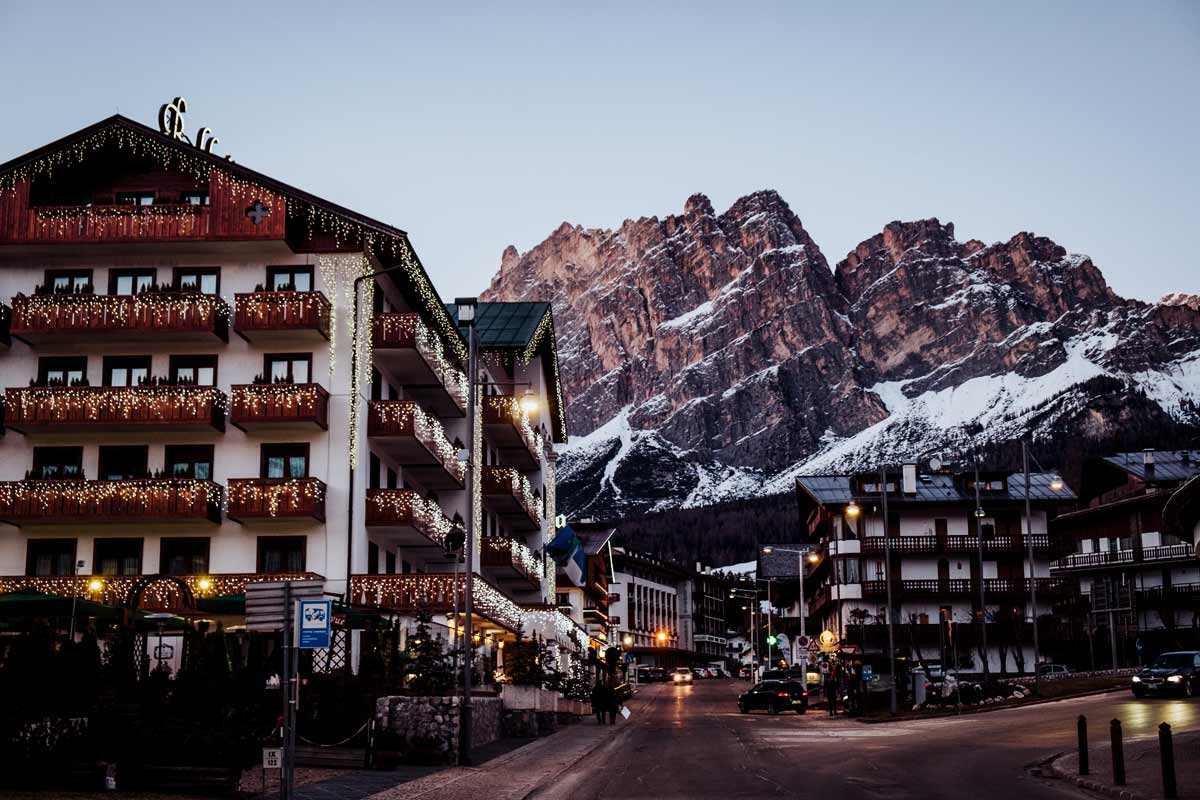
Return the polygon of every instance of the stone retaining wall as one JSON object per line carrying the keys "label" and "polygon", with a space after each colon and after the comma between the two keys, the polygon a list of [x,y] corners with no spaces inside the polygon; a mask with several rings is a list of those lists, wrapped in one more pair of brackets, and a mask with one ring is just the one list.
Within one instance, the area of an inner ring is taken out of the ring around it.
{"label": "stone retaining wall", "polygon": [[[459,716],[461,697],[406,696],[389,696],[377,699],[376,718],[377,730],[390,732],[397,737],[405,752],[437,757],[452,763],[458,750],[460,725]],[[502,731],[502,704],[499,698],[473,697],[472,701],[472,749],[483,746],[500,739]]]}

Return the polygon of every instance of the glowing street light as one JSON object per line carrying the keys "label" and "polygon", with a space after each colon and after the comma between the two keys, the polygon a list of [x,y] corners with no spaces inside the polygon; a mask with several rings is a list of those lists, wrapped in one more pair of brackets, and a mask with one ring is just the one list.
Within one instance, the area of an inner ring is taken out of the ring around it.
{"label": "glowing street light", "polygon": [[89,591],[94,592],[98,592],[102,590],[104,586],[104,584],[102,580],[98,578],[93,578],[88,582],[88,587]]}
{"label": "glowing street light", "polygon": [[656,634],[656,639],[660,644],[664,644],[667,642],[668,636],[667,632],[663,630],[659,630]]}
{"label": "glowing street light", "polygon": [[520,402],[522,410],[528,415],[532,415],[538,410],[539,406],[538,400],[531,388],[526,387]]}
{"label": "glowing street light", "polygon": [[853,519],[859,517],[861,510],[857,503],[852,500],[845,508],[845,512],[846,516]]}

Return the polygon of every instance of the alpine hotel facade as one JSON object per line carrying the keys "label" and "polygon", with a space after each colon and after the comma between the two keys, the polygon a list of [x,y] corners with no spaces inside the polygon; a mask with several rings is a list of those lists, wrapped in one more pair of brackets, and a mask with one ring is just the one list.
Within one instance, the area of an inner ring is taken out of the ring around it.
{"label": "alpine hotel facade", "polygon": [[464,573],[446,553],[446,538],[474,514],[477,546],[470,556],[476,631],[493,658],[521,624],[575,653],[589,643],[581,622],[555,610],[555,566],[543,553],[555,520],[553,443],[566,440],[551,310],[545,303],[479,303],[475,322],[481,345],[473,497],[467,495],[467,337],[437,293],[404,232],[271,179],[172,134],[115,116],[0,166],[0,284],[5,433],[0,441],[0,592],[39,591],[123,606],[135,590],[147,610],[242,594],[250,582],[309,577],[353,605],[405,616],[427,607],[447,633],[463,607]]}

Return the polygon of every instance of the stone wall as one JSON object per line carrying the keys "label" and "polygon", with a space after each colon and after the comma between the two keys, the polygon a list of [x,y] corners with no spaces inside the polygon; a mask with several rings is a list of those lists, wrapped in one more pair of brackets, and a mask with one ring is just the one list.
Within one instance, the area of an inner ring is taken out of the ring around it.
{"label": "stone wall", "polygon": [[[448,763],[454,761],[459,745],[459,714],[461,697],[405,696],[389,696],[377,699],[376,718],[377,731],[388,731],[395,736],[404,752],[420,758],[435,758]],[[501,735],[502,704],[499,698],[473,697],[472,702],[472,749],[497,741]]]}

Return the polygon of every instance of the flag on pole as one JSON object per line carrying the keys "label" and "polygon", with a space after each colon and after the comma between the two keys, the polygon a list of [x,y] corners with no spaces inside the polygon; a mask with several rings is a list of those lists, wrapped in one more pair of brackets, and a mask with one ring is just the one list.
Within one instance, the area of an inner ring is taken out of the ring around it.
{"label": "flag on pole", "polygon": [[547,552],[564,571],[570,581],[577,586],[582,586],[585,572],[586,558],[582,542],[570,526],[566,526],[559,530],[555,537],[546,547]]}

